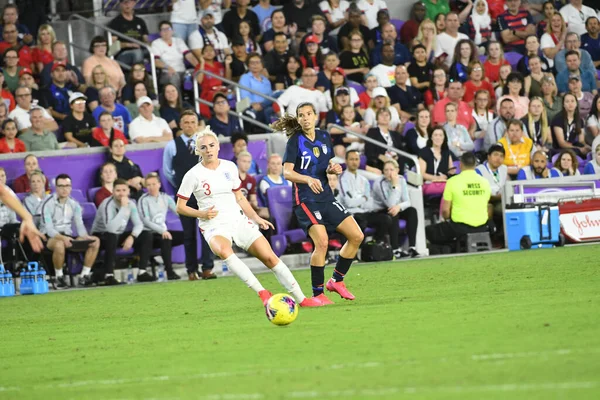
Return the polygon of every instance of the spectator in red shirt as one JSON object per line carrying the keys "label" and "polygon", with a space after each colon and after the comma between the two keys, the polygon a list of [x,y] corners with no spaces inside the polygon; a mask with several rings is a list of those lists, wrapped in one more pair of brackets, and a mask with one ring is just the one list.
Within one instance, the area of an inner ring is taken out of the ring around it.
{"label": "spectator in red shirt", "polygon": [[1,89],[0,94],[3,103],[7,106],[8,112],[13,111],[16,105],[15,100],[13,95],[9,90],[5,88],[5,79],[2,68],[0,68],[0,85]]}
{"label": "spectator in red shirt", "polygon": [[495,98],[494,89],[491,83],[486,80],[482,63],[479,61],[475,61],[470,63],[467,69],[467,73],[469,78],[464,85],[464,92],[463,101],[467,102],[472,109],[474,106],[475,93],[480,90],[484,90],[490,93],[490,108],[492,108],[495,103]]}
{"label": "spectator in red shirt", "polygon": [[[17,193],[27,193],[31,191],[30,184],[30,178],[32,173],[37,170],[40,170],[38,160],[36,156],[31,154],[26,156],[24,160],[25,169],[25,173],[17,178],[13,183],[13,190]],[[50,190],[49,186],[48,179],[46,179],[46,192]]]}
{"label": "spectator in red shirt", "polygon": [[0,153],[14,153],[25,152],[26,150],[25,144],[20,140],[16,138],[18,131],[15,121],[9,119],[4,121],[2,125],[2,132],[4,136],[0,141]]}
{"label": "spectator in red shirt", "polygon": [[424,98],[425,104],[430,111],[432,111],[436,103],[441,100],[445,98],[446,94],[446,90],[448,86],[448,81],[445,69],[441,67],[438,67],[433,70],[429,89],[424,93]]}
{"label": "spectator in red shirt", "polygon": [[450,82],[447,91],[447,96],[436,103],[433,109],[432,114],[433,125],[442,125],[447,122],[445,108],[446,104],[451,103],[456,103],[458,106],[458,113],[456,122],[461,125],[465,126],[471,134],[474,132],[475,128],[474,120],[472,116],[472,110],[466,102],[462,101],[464,91],[462,83],[458,81]]}
{"label": "spectator in red shirt", "polygon": [[99,119],[99,126],[95,127],[92,131],[92,146],[94,147],[98,146],[109,147],[112,140],[117,139],[121,139],[125,145],[129,144],[123,132],[119,130],[114,128],[114,119],[111,113],[105,111],[100,114]]}
{"label": "spectator in red shirt", "polygon": [[495,23],[499,15],[505,12],[505,0],[487,0],[490,16]]}
{"label": "spectator in red shirt", "polygon": [[107,198],[111,196],[113,192],[113,185],[117,178],[117,173],[116,166],[111,162],[105,162],[100,169],[100,179],[102,187],[97,191],[94,197],[94,202],[97,208]]}
{"label": "spectator in red shirt", "polygon": [[34,73],[37,75],[41,73],[45,65],[52,63],[54,59],[52,51],[53,42],[56,42],[56,35],[52,26],[48,24],[44,24],[38,29],[37,44],[32,50],[32,57],[35,68]]}
{"label": "spectator in red shirt", "polygon": [[485,71],[485,76],[489,82],[493,84],[495,88],[499,85],[500,79],[500,69],[502,65],[510,65],[510,63],[504,58],[504,54],[502,46],[499,42],[495,41],[491,41],[488,47],[488,58],[485,62],[483,66]]}
{"label": "spectator in red shirt", "polygon": [[258,206],[256,187],[257,185],[256,178],[248,173],[249,170],[252,164],[252,155],[247,151],[243,151],[238,154],[236,162],[238,167],[241,184],[240,189],[254,210],[263,218],[269,219],[269,213],[268,208]]}
{"label": "spectator in red shirt", "polygon": [[419,26],[424,19],[425,19],[426,11],[425,5],[420,1],[414,3],[410,13],[410,17],[408,21],[405,22],[400,30],[400,42],[406,45],[410,45],[418,33]]}
{"label": "spectator in red shirt", "polygon": [[18,39],[18,33],[16,25],[12,24],[5,24],[3,27],[3,40],[0,44],[0,54],[4,54],[7,49],[11,47],[17,49],[19,56],[19,65],[23,67],[32,69],[33,60],[32,57],[31,50],[28,46],[19,44]]}
{"label": "spectator in red shirt", "polygon": [[[199,63],[196,67],[196,71],[202,69],[221,76],[225,76],[225,69],[223,64],[216,60],[216,53],[214,47],[209,44],[205,44],[201,51],[202,57]],[[196,78],[197,82],[200,86],[200,97],[205,100],[212,101],[216,92],[223,91],[224,88],[221,80],[215,77],[199,73]],[[201,107],[201,115],[209,119],[211,118],[211,113],[209,107],[202,104]]]}

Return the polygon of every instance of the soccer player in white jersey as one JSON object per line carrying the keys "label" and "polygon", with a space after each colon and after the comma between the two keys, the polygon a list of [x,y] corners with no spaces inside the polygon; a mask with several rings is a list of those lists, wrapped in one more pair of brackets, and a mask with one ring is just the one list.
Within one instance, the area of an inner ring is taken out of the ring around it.
{"label": "soccer player in white jersey", "polygon": [[[197,218],[200,229],[214,254],[221,258],[236,275],[258,294],[265,305],[272,294],[263,287],[248,267],[236,255],[231,248],[233,243],[256,257],[273,272],[278,280],[294,297],[301,307],[314,307],[323,305],[318,299],[306,298],[296,280],[286,265],[273,252],[268,242],[258,229],[274,228],[272,224],[259,217],[248,202],[241,191],[241,183],[237,166],[233,162],[217,158],[220,146],[216,135],[207,127],[198,133],[196,141],[196,154],[201,156],[201,161],[186,173],[177,195],[177,212],[185,216]],[[189,207],[185,204],[193,193],[198,203],[198,210]]]}

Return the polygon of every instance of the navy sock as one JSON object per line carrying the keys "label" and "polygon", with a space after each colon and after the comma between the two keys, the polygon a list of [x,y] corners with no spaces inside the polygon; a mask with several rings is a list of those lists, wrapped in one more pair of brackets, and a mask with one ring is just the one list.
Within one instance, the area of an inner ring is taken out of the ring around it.
{"label": "navy sock", "polygon": [[314,266],[311,265],[311,274],[313,294],[315,296],[322,294],[324,290],[324,267]]}
{"label": "navy sock", "polygon": [[350,259],[339,256],[333,274],[332,278],[337,282],[339,282],[343,281],[344,277],[347,273],[354,259]]}

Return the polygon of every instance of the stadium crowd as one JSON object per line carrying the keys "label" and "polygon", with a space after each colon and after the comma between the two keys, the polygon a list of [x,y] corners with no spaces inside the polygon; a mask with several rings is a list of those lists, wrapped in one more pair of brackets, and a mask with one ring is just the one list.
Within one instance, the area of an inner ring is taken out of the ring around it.
{"label": "stadium crowd", "polygon": [[[171,247],[185,244],[188,279],[215,279],[210,251],[204,240],[200,273],[196,256],[197,227],[194,219],[181,216],[182,231],[170,231],[166,224],[168,210],[175,211],[173,199],[162,193],[160,176],[142,170],[125,156],[127,144],[165,142],[162,173],[176,190],[186,172],[197,163],[194,134],[206,124],[218,135],[230,138],[248,200],[261,217],[269,218],[267,188],[291,184],[282,177],[281,155],[271,154],[267,171],[261,171],[247,149],[248,135],[265,131],[230,114],[231,110],[269,125],[283,111],[294,115],[298,104],[307,100],[317,107],[320,128],[330,131],[336,159],[346,170],[333,185],[341,203],[355,216],[362,228],[372,227],[376,239],[389,241],[396,257],[418,256],[415,245],[418,220],[407,191],[406,171],[415,167],[409,159],[346,133],[348,129],[419,158],[426,207],[446,218],[480,231],[482,223],[449,207],[460,203],[444,192],[460,164],[490,184],[488,218],[500,222],[503,184],[509,179],[535,179],[600,173],[600,12],[579,1],[505,0],[425,0],[414,3],[406,20],[390,13],[385,0],[289,0],[276,7],[270,0],[224,0],[174,1],[170,19],[159,22],[158,32],[150,32],[144,20],[135,14],[136,0],[121,0],[119,14],[107,25],[137,42],[113,35],[110,50],[106,36],[95,36],[88,45],[89,55],[80,66],[69,61],[65,42],[58,40],[51,24],[41,24],[35,33],[19,22],[18,8],[10,4],[3,9],[0,48],[2,56],[0,118],[2,129],[0,153],[26,153],[88,147],[107,147],[108,158],[98,171],[97,189],[90,200],[98,208],[91,226],[84,225],[82,205],[72,197],[71,177],[62,173],[53,179],[54,194],[34,155],[25,157],[25,175],[9,178],[0,167],[0,183],[11,182],[44,234],[59,289],[66,286],[62,271],[67,250],[76,247],[84,254],[80,283],[85,286],[97,281],[117,285],[113,272],[119,255],[135,253],[139,281],[155,279],[145,270],[154,259],[140,248],[158,248],[169,279],[177,279],[170,257]],[[0,203],[0,227],[7,240],[17,216]],[[152,82],[148,52],[136,42],[148,43],[155,58],[158,94]],[[188,80],[199,86],[200,98],[214,105],[193,107]],[[243,90],[236,105],[231,87],[218,77],[238,82],[253,91]],[[91,274],[98,255],[103,259],[103,273]],[[398,221],[404,220],[408,246],[403,246]],[[435,229],[428,229],[428,240],[438,242]]]}

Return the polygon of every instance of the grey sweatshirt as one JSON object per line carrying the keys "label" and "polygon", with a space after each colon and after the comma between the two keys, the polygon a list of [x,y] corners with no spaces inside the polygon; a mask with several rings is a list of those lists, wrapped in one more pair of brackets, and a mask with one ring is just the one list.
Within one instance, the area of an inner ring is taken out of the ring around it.
{"label": "grey sweatshirt", "polygon": [[36,196],[32,194],[29,195],[23,199],[23,203],[28,211],[32,214],[36,227],[40,228],[41,224],[41,208],[44,202],[50,195],[45,193],[41,199]]}
{"label": "grey sweatshirt", "polygon": [[73,236],[72,225],[75,221],[78,236],[87,236],[87,231],[83,223],[82,216],[82,209],[78,202],[71,198],[67,198],[63,205],[60,203],[56,194],[48,196],[41,207],[41,214],[40,231],[51,238],[59,234]]}
{"label": "grey sweatshirt", "polygon": [[338,187],[340,192],[338,196],[338,200],[351,214],[364,213],[373,211],[373,204],[371,196],[371,190],[368,179],[358,174],[353,173],[346,170],[340,175]]}
{"label": "grey sweatshirt", "polygon": [[147,193],[145,193],[140,198],[137,206],[139,215],[144,225],[144,230],[146,230],[161,234],[167,231],[166,218],[169,209],[176,214],[176,204],[172,197],[164,193],[159,193],[157,197],[154,197]]}
{"label": "grey sweatshirt", "polygon": [[92,230],[93,233],[110,233],[119,235],[126,231],[128,223],[131,219],[133,225],[132,234],[136,238],[143,230],[144,226],[139,216],[135,202],[130,199],[127,207],[122,207],[115,201],[114,196],[110,196],[101,203],[93,223]]}
{"label": "grey sweatshirt", "polygon": [[386,180],[384,176],[382,176],[376,180],[373,185],[373,200],[376,211],[386,210],[390,207],[400,205],[400,211],[403,211],[412,206],[411,204],[406,181],[401,175],[399,178],[399,184],[393,188],[390,181]]}

